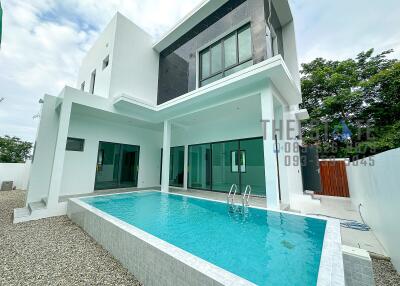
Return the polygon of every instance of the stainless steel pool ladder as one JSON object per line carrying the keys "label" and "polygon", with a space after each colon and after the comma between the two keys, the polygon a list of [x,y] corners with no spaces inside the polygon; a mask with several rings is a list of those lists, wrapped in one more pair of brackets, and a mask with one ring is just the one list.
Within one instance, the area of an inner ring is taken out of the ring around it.
{"label": "stainless steel pool ladder", "polygon": [[245,206],[249,206],[249,198],[252,190],[250,185],[247,185],[245,189],[245,191],[242,197],[242,204],[243,208]]}
{"label": "stainless steel pool ladder", "polygon": [[234,205],[234,200],[236,193],[238,189],[236,184],[232,184],[232,185],[228,194],[227,199],[227,203],[230,205]]}

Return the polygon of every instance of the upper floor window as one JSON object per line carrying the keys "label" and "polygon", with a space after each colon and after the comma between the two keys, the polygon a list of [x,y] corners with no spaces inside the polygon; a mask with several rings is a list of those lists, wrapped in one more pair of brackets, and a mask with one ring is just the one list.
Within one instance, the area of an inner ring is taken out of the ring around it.
{"label": "upper floor window", "polygon": [[89,90],[92,95],[94,92],[95,87],[96,75],[96,70],[94,70],[91,75],[90,90]]}
{"label": "upper floor window", "polygon": [[252,46],[250,25],[248,24],[239,29],[206,48],[200,52],[199,85],[203,86],[217,80],[250,66],[253,64],[252,59]]}
{"label": "upper floor window", "polygon": [[103,61],[102,68],[103,70],[108,67],[109,63],[109,54]]}

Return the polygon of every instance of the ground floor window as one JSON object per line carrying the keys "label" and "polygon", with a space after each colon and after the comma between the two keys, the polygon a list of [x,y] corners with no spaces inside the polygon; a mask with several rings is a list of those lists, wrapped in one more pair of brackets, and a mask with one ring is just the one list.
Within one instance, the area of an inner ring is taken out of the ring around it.
{"label": "ground floor window", "polygon": [[248,139],[244,139],[219,142],[195,145],[189,145],[188,150],[188,188],[200,189],[224,192],[228,192],[232,184],[236,184],[239,188],[239,192],[244,192],[246,185],[251,185],[253,195],[265,196],[265,180],[263,142],[263,138],[252,138]]}
{"label": "ground floor window", "polygon": [[140,146],[121,144],[106,142],[99,142],[99,147],[98,152],[96,169],[95,190],[132,187],[137,187],[139,163],[139,156]]}

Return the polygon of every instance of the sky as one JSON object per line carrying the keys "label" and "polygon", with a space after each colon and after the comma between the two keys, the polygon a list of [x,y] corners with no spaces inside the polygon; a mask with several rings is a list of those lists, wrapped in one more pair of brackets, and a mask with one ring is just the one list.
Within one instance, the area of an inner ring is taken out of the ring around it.
{"label": "sky", "polygon": [[[113,16],[118,11],[125,15],[150,34],[157,40],[203,0],[109,0],[105,1],[91,0],[2,0],[3,14],[3,37],[0,52],[0,99],[4,98],[0,103],[0,136],[7,135],[16,136],[28,141],[34,141],[39,120],[40,105],[39,100],[45,94],[57,95],[66,84],[75,87],[80,64],[85,54]],[[391,57],[400,58],[400,5],[398,0],[367,1],[363,0],[290,0],[295,23],[299,63],[309,62],[317,57],[338,60],[354,57],[360,52],[373,47],[378,52],[389,49],[395,50]]]}

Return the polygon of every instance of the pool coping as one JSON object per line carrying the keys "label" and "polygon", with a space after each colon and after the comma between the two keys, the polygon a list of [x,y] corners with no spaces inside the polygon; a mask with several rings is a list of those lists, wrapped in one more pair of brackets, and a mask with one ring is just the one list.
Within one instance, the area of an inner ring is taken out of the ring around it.
{"label": "pool coping", "polygon": [[[255,285],[255,284],[241,277],[211,263],[203,259],[138,228],[96,208],[81,200],[86,198],[108,196],[133,193],[162,192],[158,190],[142,190],[138,191],[98,195],[94,194],[90,196],[71,198],[70,201],[112,223],[116,225],[125,231],[149,244],[159,250],[200,272],[223,285]],[[290,215],[308,217],[326,221],[326,224],[322,249],[317,281],[317,286],[334,285],[345,285],[344,278],[344,273],[341,244],[340,225],[339,220],[308,215],[293,213],[287,211],[275,210],[263,207],[249,206],[251,208],[288,214]],[[224,201],[181,194],[165,192],[166,194],[193,198],[226,204]]]}

